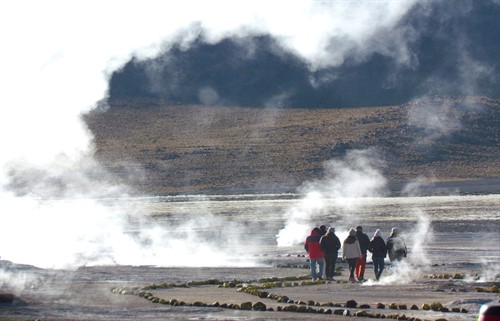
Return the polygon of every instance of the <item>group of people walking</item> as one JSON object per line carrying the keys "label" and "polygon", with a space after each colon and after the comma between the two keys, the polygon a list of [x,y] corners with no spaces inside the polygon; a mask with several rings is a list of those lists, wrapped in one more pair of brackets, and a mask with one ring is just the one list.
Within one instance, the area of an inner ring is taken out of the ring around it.
{"label": "group of people walking", "polygon": [[310,262],[311,276],[313,280],[323,279],[323,272],[327,280],[333,280],[336,263],[340,249],[342,249],[342,259],[347,262],[349,267],[349,281],[363,281],[365,273],[366,261],[368,251],[372,254],[372,258],[374,269],[375,279],[379,280],[384,269],[385,263],[385,259],[388,253],[391,262],[401,261],[407,254],[407,248],[396,227],[392,228],[390,236],[385,241],[381,235],[381,231],[377,228],[371,240],[363,231],[362,225],[355,228],[351,228],[347,237],[342,244],[335,233],[335,228],[323,226],[313,228],[310,235],[306,238],[304,246],[308,254]]}

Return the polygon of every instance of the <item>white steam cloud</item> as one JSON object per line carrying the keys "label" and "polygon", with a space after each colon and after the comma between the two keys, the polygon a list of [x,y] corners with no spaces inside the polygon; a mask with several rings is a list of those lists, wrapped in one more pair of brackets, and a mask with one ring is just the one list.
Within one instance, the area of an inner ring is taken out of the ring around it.
{"label": "white steam cloud", "polygon": [[[96,1],[76,2],[50,1],[8,1],[0,3],[0,33],[2,41],[2,53],[0,61],[1,112],[0,117],[0,195],[2,207],[2,230],[0,234],[0,253],[3,258],[45,267],[55,267],[105,263],[176,264],[158,260],[158,248],[177,249],[180,238],[169,238],[167,232],[140,219],[140,213],[123,213],[122,209],[92,199],[99,197],[122,197],[131,192],[131,188],[114,185],[103,170],[91,160],[93,148],[92,137],[81,120],[81,115],[95,107],[97,102],[106,96],[109,75],[134,56],[140,59],[152,57],[178,41],[188,47],[202,29],[206,41],[215,42],[223,38],[269,33],[276,37],[284,48],[294,52],[308,62],[312,69],[341,64],[347,55],[362,60],[375,51],[392,56],[401,63],[410,63],[411,56],[401,38],[374,38],[392,29],[403,15],[414,5],[415,1],[358,2],[322,1],[189,1],[177,2],[155,1]],[[200,92],[201,96],[210,102],[217,98],[217,93],[208,89]],[[141,233],[132,237],[130,221],[135,221]],[[361,172],[359,179],[369,179],[370,172]],[[348,184],[346,190],[353,192],[359,189]],[[219,264],[228,263],[220,255]],[[147,233],[147,242],[140,236]],[[355,197],[367,194],[354,193]],[[163,252],[174,255],[180,252]]]}
{"label": "white steam cloud", "polygon": [[[295,206],[289,209],[284,213],[285,225],[279,232],[277,236],[277,246],[290,246],[301,244],[309,234],[311,229],[322,224],[328,224],[329,216],[335,215],[335,223],[336,233],[342,241],[347,235],[347,230],[359,224],[363,225],[364,215],[360,215],[360,208],[366,204],[363,200],[375,197],[383,196],[387,193],[386,186],[387,181],[380,171],[384,165],[376,151],[371,150],[355,150],[349,151],[343,160],[333,160],[326,164],[326,174],[324,179],[308,183],[304,188],[305,197]],[[405,210],[405,219],[415,220],[416,225],[401,234],[407,246],[409,255],[406,259],[391,266],[387,266],[383,276],[377,284],[401,284],[408,283],[415,279],[425,270],[429,263],[426,247],[433,238],[430,218],[424,211],[418,208]],[[326,221],[320,222],[313,221],[321,216]],[[367,286],[375,284],[372,280],[363,284]]]}
{"label": "white steam cloud", "polygon": [[408,248],[408,255],[403,261],[390,264],[386,266],[386,270],[378,282],[374,283],[373,281],[366,283],[367,286],[377,284],[381,285],[394,284],[407,284],[420,277],[428,268],[430,263],[425,246],[433,241],[433,233],[429,216],[423,210],[418,208],[413,208],[409,213],[409,217],[413,216],[417,223],[412,229],[404,232],[402,236]]}
{"label": "white steam cloud", "polygon": [[421,106],[410,108],[408,112],[408,124],[424,129],[424,136],[419,138],[427,142],[434,141],[438,139],[452,134],[452,133],[460,130],[462,125],[459,111],[452,107],[450,102],[445,102],[439,103],[428,101],[430,102],[422,102]]}
{"label": "white steam cloud", "polygon": [[343,160],[333,160],[325,164],[326,173],[323,179],[305,184],[302,192],[306,195],[297,206],[290,209],[284,214],[286,222],[284,227],[277,236],[277,246],[290,246],[304,241],[305,237],[313,227],[318,226],[317,222],[310,222],[313,217],[333,211],[337,213],[343,213],[345,223],[356,222],[353,214],[359,204],[358,198],[381,196],[385,194],[386,180],[379,170],[383,163],[374,150],[354,150],[349,152]]}
{"label": "white steam cloud", "polygon": [[31,287],[35,287],[39,284],[43,282],[43,277],[36,275],[32,273],[26,273],[22,271],[12,271],[0,269],[0,288],[3,291],[7,291],[16,295],[20,294],[27,288]]}

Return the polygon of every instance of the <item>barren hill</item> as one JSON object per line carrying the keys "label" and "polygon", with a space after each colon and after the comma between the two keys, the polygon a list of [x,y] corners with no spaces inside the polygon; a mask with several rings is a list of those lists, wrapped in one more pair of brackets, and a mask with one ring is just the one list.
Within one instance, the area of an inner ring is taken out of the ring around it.
{"label": "barren hill", "polygon": [[85,115],[86,122],[95,137],[95,153],[98,160],[118,179],[144,192],[160,195],[184,193],[213,193],[293,191],[305,182],[320,179],[325,175],[325,162],[332,160],[346,160],[346,155],[355,150],[370,151],[370,162],[395,186],[418,179],[436,182],[468,182],[478,180],[498,180],[500,176],[500,137],[498,128],[500,123],[500,100],[481,97],[457,98],[437,98],[421,100],[398,106],[340,109],[331,108],[285,109],[190,106],[167,106],[156,100],[115,100],[110,102],[110,108]]}

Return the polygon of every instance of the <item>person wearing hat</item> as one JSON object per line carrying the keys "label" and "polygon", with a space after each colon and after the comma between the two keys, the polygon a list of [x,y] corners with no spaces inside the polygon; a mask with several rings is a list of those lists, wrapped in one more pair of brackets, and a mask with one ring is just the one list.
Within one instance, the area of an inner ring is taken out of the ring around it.
{"label": "person wearing hat", "polygon": [[358,241],[356,237],[356,231],[354,228],[350,228],[348,237],[344,240],[343,245],[343,253],[342,257],[348,263],[349,267],[350,276],[349,277],[349,281],[355,282],[357,280],[354,276],[355,269],[357,260],[361,258],[362,254],[360,246]]}
{"label": "person wearing hat", "polygon": [[391,263],[400,261],[407,256],[407,248],[404,240],[400,237],[398,228],[392,227],[390,235],[386,242],[388,252]]}
{"label": "person wearing hat", "polygon": [[356,231],[356,236],[360,245],[361,253],[362,251],[362,256],[361,258],[357,260],[355,271],[357,279],[361,281],[364,280],[364,276],[366,264],[367,251],[369,247],[370,243],[370,240],[367,234],[363,233],[363,229],[362,226],[357,226]]}
{"label": "person wearing hat", "polygon": [[324,266],[324,256],[323,252],[320,247],[319,243],[321,236],[321,230],[317,227],[311,231],[311,235],[307,237],[304,244],[304,248],[308,254],[310,262],[310,268],[312,280],[315,281],[318,279],[322,279]]}
{"label": "person wearing hat", "polygon": [[370,242],[369,249],[368,249],[372,254],[372,258],[374,266],[374,272],[376,280],[378,281],[384,269],[384,261],[387,253],[387,249],[386,244],[384,240],[381,236],[381,232],[379,228],[375,232],[373,237]]}
{"label": "person wearing hat", "polygon": [[333,275],[334,277],[336,263],[338,256],[338,252],[341,247],[341,243],[339,239],[335,234],[335,227],[329,227],[326,234],[320,238],[320,246],[323,251],[324,255],[325,263],[325,275],[327,280],[333,280]]}

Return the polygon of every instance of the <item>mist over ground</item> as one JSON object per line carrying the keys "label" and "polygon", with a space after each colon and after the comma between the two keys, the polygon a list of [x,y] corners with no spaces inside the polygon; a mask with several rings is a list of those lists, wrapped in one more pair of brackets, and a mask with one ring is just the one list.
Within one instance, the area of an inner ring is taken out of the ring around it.
{"label": "mist over ground", "polygon": [[[96,1],[79,2],[47,1],[5,1],[0,3],[0,33],[2,41],[0,84],[0,289],[27,301],[2,310],[2,315],[24,315],[38,309],[66,319],[85,310],[90,319],[133,318],[153,310],[155,320],[167,315],[149,305],[139,310],[110,298],[109,283],[124,280],[128,283],[170,279],[236,278],[239,267],[269,266],[277,259],[283,261],[292,244],[295,259],[304,264],[302,243],[308,230],[319,223],[336,224],[340,235],[353,225],[366,223],[373,213],[359,214],[366,204],[389,194],[390,184],[397,181],[402,195],[421,195],[423,183],[439,180],[496,179],[494,187],[498,192],[499,54],[499,1],[167,1]],[[416,277],[407,273],[423,262],[418,257],[427,255],[434,236],[431,214],[421,209],[430,198],[421,198],[414,207],[394,205],[395,221],[384,224],[384,236],[394,224],[402,228],[415,256],[387,284],[400,284]],[[493,229],[499,214],[489,208],[499,199],[494,195],[464,207],[463,217],[470,217],[468,210],[480,212],[476,224],[456,223],[479,228],[484,244],[495,244],[498,234],[484,234],[481,223]],[[465,240],[476,251],[477,238],[450,240],[451,248]],[[259,193],[297,191],[297,195],[271,196]],[[498,258],[495,251],[477,256],[481,259]],[[496,270],[486,267],[489,279],[498,279]],[[391,107],[352,109],[346,107],[395,105]],[[489,217],[482,221],[483,207],[488,207]],[[343,223],[332,222],[332,210]],[[175,272],[157,267],[182,267]],[[381,228],[378,221],[365,229]],[[271,273],[257,269],[253,276]],[[451,260],[463,260],[460,251]],[[433,95],[461,96],[442,98]]]}
{"label": "mist over ground", "polygon": [[[123,210],[122,200],[141,193],[142,185],[125,184],[154,176],[157,163],[124,162],[118,157],[121,177],[115,166],[93,156],[113,149],[96,142],[99,134],[82,121],[82,116],[102,105],[97,102],[122,98],[158,98],[170,104],[234,105],[258,107],[358,106],[404,102],[413,97],[438,94],[498,96],[498,1],[463,1],[456,7],[453,2],[401,1],[332,2],[304,1],[275,2],[193,1],[174,2],[152,1],[144,5],[125,1],[75,3],[64,1],[1,2],[0,9],[0,33],[4,43],[0,65],[1,106],[0,113],[0,195],[2,226],[0,254],[2,258],[43,267],[75,267],[84,264],[176,264],[157,254],[169,247],[173,258],[180,248],[175,246],[189,231],[177,231],[179,238],[167,238],[169,232],[144,219],[142,209]],[[172,177],[184,193],[193,191],[191,182],[204,183],[208,164],[216,163],[209,156],[217,153],[217,139],[210,146],[196,145],[176,154],[155,144],[152,150],[161,154],[159,168]],[[219,120],[206,109],[192,117],[199,123],[186,122],[185,131],[161,136],[173,142],[181,134],[193,133],[199,140]],[[230,151],[228,160],[238,162],[243,157],[256,155],[254,147],[268,138],[255,124],[250,124],[245,137],[256,138],[257,144]],[[334,146],[310,156],[312,160],[345,156],[346,151],[358,147],[337,140]],[[121,132],[129,135],[133,127],[144,129],[134,118],[124,123],[115,123],[114,139]],[[426,132],[433,139],[445,123],[457,132],[460,122],[449,122],[444,117]],[[259,117],[260,124],[272,125],[280,119],[279,109]],[[288,182],[295,187],[301,185],[293,171],[294,162],[284,158],[290,169]],[[180,170],[168,162],[173,160],[196,165],[194,170]],[[250,179],[259,168],[257,163],[237,172]],[[314,130],[295,129],[294,135],[309,139]],[[487,165],[491,163],[494,139],[487,142]],[[288,146],[284,140],[271,144],[280,153]],[[420,130],[427,125],[426,118],[413,117]],[[266,156],[265,162],[270,168],[279,161]],[[227,248],[216,250],[225,264]],[[136,146],[142,155],[149,155],[149,147]],[[119,142],[127,154],[134,152],[127,143]],[[321,164],[310,171],[321,175]],[[227,163],[221,161],[222,171],[227,172]],[[487,110],[496,108],[488,99]],[[210,184],[197,192],[211,190]],[[124,182],[123,175],[132,179]]]}

